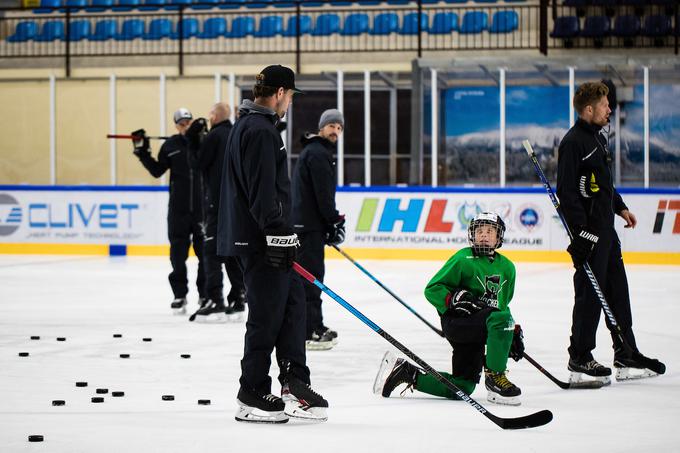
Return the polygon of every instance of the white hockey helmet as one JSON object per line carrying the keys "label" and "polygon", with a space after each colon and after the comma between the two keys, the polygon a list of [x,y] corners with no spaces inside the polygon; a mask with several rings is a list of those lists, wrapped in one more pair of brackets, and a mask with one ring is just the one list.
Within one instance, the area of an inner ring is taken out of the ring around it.
{"label": "white hockey helmet", "polygon": [[[468,241],[475,255],[486,256],[492,256],[496,250],[502,246],[504,235],[506,229],[505,224],[502,219],[498,214],[490,212],[482,212],[475,216],[468,226]],[[475,230],[482,225],[489,225],[495,228],[496,234],[496,243],[491,245],[475,243]]]}

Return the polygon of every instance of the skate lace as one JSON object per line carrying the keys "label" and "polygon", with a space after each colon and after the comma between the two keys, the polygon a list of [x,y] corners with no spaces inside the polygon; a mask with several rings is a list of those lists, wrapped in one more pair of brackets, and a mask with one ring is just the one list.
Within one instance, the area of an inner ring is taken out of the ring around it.
{"label": "skate lace", "polygon": [[404,396],[405,393],[410,390],[411,394],[412,393],[415,391],[413,390],[414,384],[411,382],[409,382],[405,380],[401,380],[398,385],[405,383],[409,384],[400,392],[400,396]]}
{"label": "skate lace", "polygon": [[278,397],[270,393],[271,394],[264,395],[264,399],[269,402],[274,402],[278,400]]}
{"label": "skate lace", "polygon": [[508,377],[504,374],[496,373],[493,374],[493,379],[494,381],[500,388],[505,389],[512,387],[514,385],[506,378]]}

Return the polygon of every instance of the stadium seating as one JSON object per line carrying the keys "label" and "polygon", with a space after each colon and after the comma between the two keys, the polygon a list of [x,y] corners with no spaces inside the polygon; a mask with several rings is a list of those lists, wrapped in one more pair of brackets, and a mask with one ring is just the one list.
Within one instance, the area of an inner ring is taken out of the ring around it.
{"label": "stadium seating", "polygon": [[614,28],[612,35],[620,37],[634,37],[640,34],[640,21],[639,17],[632,15],[622,15],[616,17]]}
{"label": "stadium seating", "polygon": [[231,38],[243,38],[247,36],[252,36],[255,32],[255,18],[248,16],[240,16],[235,18],[232,22],[232,27],[231,32],[225,33],[225,36]]}
{"label": "stadium seating", "polygon": [[340,7],[352,6],[353,5],[353,1],[341,0],[330,0],[330,2],[329,2],[331,6]]}
{"label": "stadium seating", "polygon": [[316,20],[316,24],[314,28],[311,33],[314,36],[329,36],[336,33],[340,33],[340,19],[338,15],[333,13],[326,13],[318,16]]}
{"label": "stadium seating", "polygon": [[125,41],[134,40],[140,38],[144,35],[145,25],[143,21],[139,19],[126,19],[122,24],[120,33],[116,35],[114,39],[120,41]]}
{"label": "stadium seating", "polygon": [[241,6],[245,4],[245,0],[226,0],[223,2],[219,3],[218,7],[221,9],[237,9],[241,7]]}
{"label": "stadium seating", "polygon": [[142,40],[158,40],[171,37],[172,33],[172,23],[170,19],[164,18],[157,18],[159,19],[154,19],[149,23],[149,27],[147,33],[142,36]]}
{"label": "stadium seating", "polygon": [[61,0],[40,0],[40,7],[33,10],[34,13],[41,14],[47,14],[51,13],[56,10],[53,9],[61,6]]}
{"label": "stadium seating", "polygon": [[191,0],[168,0],[168,1],[165,7],[166,10],[179,10],[180,6],[186,6],[184,7],[190,6],[193,1]]}
{"label": "stadium seating", "polygon": [[96,23],[94,32],[89,36],[89,40],[94,41],[104,41],[116,38],[117,32],[117,24],[116,20],[110,19],[104,19],[106,20],[101,20]]}
{"label": "stadium seating", "polygon": [[24,42],[28,41],[34,38],[38,33],[38,24],[34,21],[22,21],[17,23],[14,33],[7,38],[7,42],[13,42],[17,43]]}
{"label": "stadium seating", "polygon": [[642,28],[642,35],[650,37],[662,37],[670,35],[672,31],[671,17],[664,15],[650,15],[645,18],[643,27]]}
{"label": "stadium seating", "polygon": [[116,6],[115,6],[111,9],[114,11],[130,11],[140,6],[141,2],[141,0],[117,0]]}
{"label": "stadium seating", "polygon": [[[414,13],[409,13],[404,16],[403,21],[402,27],[399,31],[400,34],[405,35],[417,35],[419,31],[418,28],[418,12]],[[422,13],[420,16],[420,27],[423,32],[428,31],[428,23],[429,19],[427,13]]]}
{"label": "stadium seating", "polygon": [[[199,20],[196,18],[183,18],[181,21],[182,25],[182,29],[181,34],[182,39],[189,39],[193,37],[197,37],[199,34]],[[173,39],[179,39],[180,35],[180,22],[178,22],[176,26],[176,31],[169,36]]]}
{"label": "stadium seating", "polygon": [[212,39],[223,36],[226,36],[227,30],[227,22],[225,18],[221,17],[212,17],[204,20],[204,25],[203,32],[196,36],[201,39]]}
{"label": "stadium seating", "polygon": [[90,20],[75,20],[69,23],[69,41],[73,42],[77,42],[86,39],[90,37],[92,30],[92,26]]}
{"label": "stadium seating", "polygon": [[295,3],[292,3],[286,0],[274,0],[273,6],[277,8],[290,8],[295,7]]}
{"label": "stadium seating", "polygon": [[488,31],[491,33],[507,33],[512,32],[518,29],[519,25],[519,17],[516,11],[496,11],[492,17],[492,24]]}
{"label": "stadium seating", "polygon": [[[191,8],[195,10],[202,10],[211,9],[218,6],[220,2],[220,0],[197,0],[192,4]],[[196,4],[199,3],[201,4]]]}
{"label": "stadium seating", "polygon": [[41,32],[33,38],[35,41],[42,42],[49,42],[59,40],[63,40],[65,37],[65,29],[63,21],[48,21],[43,24]]}
{"label": "stadium seating", "polygon": [[458,15],[453,12],[439,12],[435,14],[432,22],[432,26],[429,31],[429,33],[434,34],[449,34],[454,31],[458,30]]}
{"label": "stadium seating", "polygon": [[580,24],[578,18],[575,16],[564,16],[562,17],[558,17],[555,21],[553,30],[550,34],[551,37],[556,38],[574,38],[578,36],[580,32]]}
{"label": "stadium seating", "polygon": [[143,0],[143,5],[137,8],[141,11],[156,11],[166,6],[167,3],[166,0]]}
{"label": "stadium seating", "polygon": [[610,20],[608,17],[599,15],[600,16],[590,16],[586,17],[583,28],[580,33],[581,36],[591,38],[602,38],[607,37],[610,33]]}
{"label": "stadium seating", "polygon": [[353,13],[348,15],[345,19],[344,26],[341,32],[342,35],[349,36],[354,36],[369,32],[370,24],[369,18],[368,14],[364,13]]}
{"label": "stadium seating", "polygon": [[374,17],[373,28],[370,32],[370,34],[375,35],[388,35],[399,30],[399,19],[396,13],[381,13]]}
{"label": "stadium seating", "polygon": [[488,17],[487,13],[479,11],[470,11],[465,13],[463,17],[462,23],[459,32],[463,34],[476,34],[481,32],[487,29],[488,23]]}
{"label": "stadium seating", "polygon": [[[65,0],[62,4],[62,6],[68,6],[70,11],[73,12],[79,11],[81,9],[85,9],[88,5],[88,0]],[[66,12],[66,8],[61,7],[60,12]]]}
{"label": "stadium seating", "polygon": [[105,11],[111,8],[114,4],[114,0],[92,0],[89,7],[88,5],[85,9],[88,12],[100,12]]}
{"label": "stadium seating", "polygon": [[265,16],[260,19],[259,29],[255,32],[254,36],[259,37],[271,37],[279,35],[283,33],[283,18],[277,15],[275,16]]}
{"label": "stadium seating", "polygon": [[[312,30],[312,18],[307,15],[299,15],[299,25],[300,23],[299,31],[300,35],[310,34]],[[283,36],[287,36],[289,37],[298,35],[298,21],[297,16],[292,16],[288,18],[286,30],[283,32]]]}

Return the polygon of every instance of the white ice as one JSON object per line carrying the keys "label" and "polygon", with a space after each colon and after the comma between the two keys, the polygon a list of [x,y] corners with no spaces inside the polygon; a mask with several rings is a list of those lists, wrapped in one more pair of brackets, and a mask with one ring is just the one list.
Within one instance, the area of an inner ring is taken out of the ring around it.
{"label": "white ice", "polygon": [[[169,314],[171,295],[166,278],[170,266],[167,258],[0,256],[0,452],[313,452],[547,452],[680,452],[680,380],[679,367],[680,267],[628,265],[636,336],[642,353],[662,359],[669,369],[663,377],[620,383],[598,390],[561,390],[525,361],[509,363],[510,379],[523,389],[521,407],[500,407],[487,402],[483,383],[472,396],[497,416],[512,417],[550,408],[555,419],[545,427],[505,432],[466,404],[415,393],[387,399],[372,395],[372,384],[382,353],[392,346],[330,298],[324,301],[325,323],[339,332],[339,344],[332,350],[307,353],[314,387],[330,401],[329,422],[320,425],[293,421],[279,426],[248,425],[234,421],[245,324],[199,325]],[[518,264],[517,286],[511,310],[524,329],[527,352],[561,380],[567,380],[566,360],[572,301],[571,270],[567,264]],[[450,371],[450,346],[347,261],[328,260],[326,284],[436,369]],[[438,317],[422,296],[422,289],[442,262],[365,261],[361,263],[433,324]],[[611,341],[601,319],[595,358],[611,366]],[[89,402],[100,387],[126,392],[123,398],[106,397],[103,405]],[[43,434],[44,443],[28,443],[28,435]],[[197,406],[199,397],[212,399],[211,406]],[[196,292],[192,287],[190,310],[196,310]],[[53,399],[65,399],[66,407],[52,407]],[[175,394],[175,401],[161,401],[163,394]],[[88,381],[87,388],[75,388],[75,381]],[[131,353],[131,359],[119,359],[119,353]],[[275,381],[278,370],[274,364],[271,373]],[[30,335],[40,335],[40,341],[30,341]],[[191,359],[180,359],[182,353],[191,353]],[[113,339],[114,332],[123,334],[123,339]],[[142,342],[142,337],[153,337],[153,342]],[[195,274],[195,258],[189,266]],[[17,356],[25,350],[30,357]]]}

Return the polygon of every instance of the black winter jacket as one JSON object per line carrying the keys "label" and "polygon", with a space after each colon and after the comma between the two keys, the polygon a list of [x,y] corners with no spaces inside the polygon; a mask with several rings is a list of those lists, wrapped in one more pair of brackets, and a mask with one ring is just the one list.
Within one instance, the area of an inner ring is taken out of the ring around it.
{"label": "black winter jacket", "polygon": [[140,161],[153,177],[160,178],[169,168],[170,172],[169,197],[169,215],[182,215],[188,213],[201,213],[201,183],[199,174],[192,169],[189,158],[187,141],[183,135],[175,134],[166,140],[160,149],[157,160],[148,153],[142,153],[139,157]]}
{"label": "black winter jacket", "polygon": [[246,255],[264,251],[266,247],[265,234],[292,234],[290,219],[290,183],[288,172],[286,149],[276,126],[279,119],[276,113],[249,100],[244,100],[239,109],[240,115],[233,128],[228,140],[221,181],[221,192],[219,202],[217,252],[220,256]]}
{"label": "black winter jacket", "polygon": [[[587,226],[597,234],[603,234],[613,230],[615,215],[627,208],[614,186],[610,166],[612,158],[607,146],[607,138],[601,134],[601,127],[590,124],[579,118],[576,123],[567,133],[559,145],[557,185],[557,193],[563,213],[570,228],[573,233],[575,227]],[[584,184],[589,186],[587,190]]]}
{"label": "black winter jacket", "polygon": [[202,142],[197,158],[196,165],[203,177],[204,187],[207,193],[205,197],[206,209],[212,212],[216,212],[219,205],[220,191],[223,163],[229,134],[232,129],[232,124],[230,120],[225,120],[213,126]]}
{"label": "black winter jacket", "polygon": [[299,157],[293,174],[292,187],[293,209],[292,214],[294,230],[298,232],[315,231],[328,231],[339,218],[339,213],[335,205],[336,182],[336,171],[332,153],[336,148],[334,144],[328,140],[317,135],[305,134],[302,138],[303,149]]}

